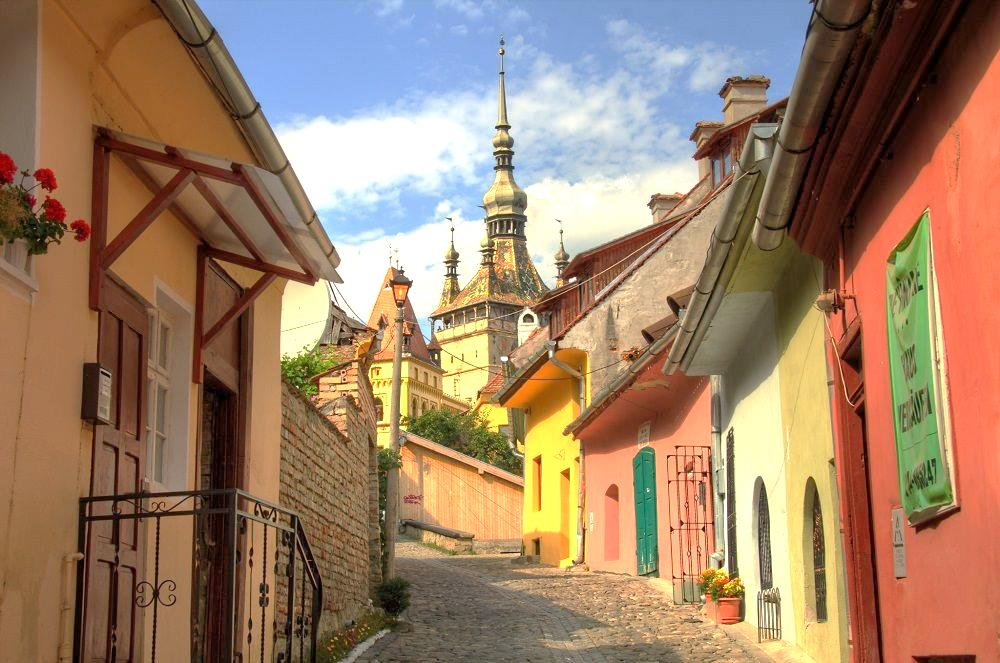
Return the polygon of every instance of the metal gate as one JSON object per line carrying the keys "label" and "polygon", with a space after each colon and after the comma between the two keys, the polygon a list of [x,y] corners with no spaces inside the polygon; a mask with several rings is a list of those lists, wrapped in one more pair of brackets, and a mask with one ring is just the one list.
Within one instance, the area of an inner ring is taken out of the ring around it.
{"label": "metal gate", "polygon": [[709,557],[714,545],[711,474],[711,446],[692,445],[676,447],[673,454],[667,455],[667,485],[670,533],[670,563],[674,600],[678,603],[700,603],[697,578],[701,571],[709,566]]}

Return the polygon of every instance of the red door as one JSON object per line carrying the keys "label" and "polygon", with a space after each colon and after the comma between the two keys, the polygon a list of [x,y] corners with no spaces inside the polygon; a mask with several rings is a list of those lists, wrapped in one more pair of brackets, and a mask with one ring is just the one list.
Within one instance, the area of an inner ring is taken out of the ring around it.
{"label": "red door", "polygon": [[[144,449],[143,445],[147,322],[145,307],[132,295],[109,278],[104,278],[104,308],[100,313],[98,361],[113,373],[112,424],[95,426],[90,496],[100,496],[137,493],[143,489]],[[133,661],[139,657],[141,638],[141,615],[135,603],[135,589],[142,576],[142,528],[138,520],[94,521],[89,530],[87,539],[83,641],[83,661]],[[111,511],[111,501],[96,507],[93,515],[105,515]],[[121,513],[133,512],[132,504],[118,503]]]}

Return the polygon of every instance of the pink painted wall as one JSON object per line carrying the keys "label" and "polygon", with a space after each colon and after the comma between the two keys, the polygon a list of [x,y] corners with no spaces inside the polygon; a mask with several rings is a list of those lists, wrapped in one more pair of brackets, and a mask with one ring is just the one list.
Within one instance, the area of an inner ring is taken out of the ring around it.
{"label": "pink painted wall", "polygon": [[[668,458],[677,445],[710,445],[710,391],[707,379],[676,375],[669,378],[669,388],[661,384],[651,388],[632,388],[606,410],[580,435],[585,449],[585,496],[588,528],[585,545],[586,560],[591,569],[632,574],[636,573],[635,515],[632,461],[639,449],[636,436],[644,422],[651,421],[650,444],[656,455],[656,465],[659,577],[671,578],[670,505],[667,486]],[[619,495],[617,525],[618,559],[609,558],[607,542],[616,519],[609,513],[607,491],[612,484],[617,486]],[[641,387],[644,380],[663,379],[660,362],[654,362],[636,384]],[[711,490],[706,487],[707,515],[711,521]],[[707,540],[714,541],[710,525]],[[593,512],[593,528],[588,527]]]}
{"label": "pink painted wall", "polygon": [[[848,309],[848,318],[859,315],[862,325],[872,518],[884,660],[896,662],[931,655],[975,655],[977,660],[1000,660],[1000,596],[993,578],[1000,563],[1000,530],[996,518],[1000,505],[1000,354],[995,343],[1000,324],[1000,284],[996,271],[1000,245],[1000,140],[996,137],[1000,120],[1000,6],[983,2],[960,23],[935,70],[940,74],[936,85],[925,87],[891,147],[893,160],[883,162],[856,215],[856,227],[846,246],[847,289],[856,295],[857,310]],[[919,529],[905,528],[907,578],[894,578],[890,511],[900,505],[887,358],[885,295],[885,259],[927,207],[930,212],[935,266],[938,278],[953,430],[953,445],[960,510]]]}

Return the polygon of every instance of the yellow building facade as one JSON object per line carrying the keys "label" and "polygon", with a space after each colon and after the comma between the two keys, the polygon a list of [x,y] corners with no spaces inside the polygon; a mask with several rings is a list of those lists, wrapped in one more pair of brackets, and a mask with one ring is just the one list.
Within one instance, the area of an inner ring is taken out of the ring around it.
{"label": "yellow building facade", "polygon": [[[279,359],[281,298],[287,274],[307,272],[337,281],[335,252],[320,228],[307,229],[309,201],[297,191],[294,171],[269,160],[283,155],[269,128],[216,33],[194,2],[127,0],[105,3],[14,0],[3,3],[0,25],[0,148],[24,169],[51,168],[58,177],[57,197],[73,219],[84,217],[95,231],[86,243],[73,241],[71,232],[44,255],[27,256],[18,243],[0,243],[0,510],[0,659],[13,661],[148,660],[155,641],[159,661],[244,659],[249,627],[232,617],[257,601],[248,584],[239,583],[231,596],[196,570],[193,519],[164,511],[186,498],[179,512],[208,503],[192,495],[199,489],[220,490],[244,514],[266,503],[276,521],[288,522],[278,504],[282,398]],[[242,653],[227,652],[221,632],[201,629],[208,618],[237,625],[233,640]],[[270,649],[284,638],[266,625],[279,618],[272,607],[252,635]],[[228,230],[222,214],[256,243],[259,257],[245,251]],[[259,542],[267,526],[260,523],[237,536],[239,546]],[[178,607],[160,611],[156,625],[150,588]],[[274,228],[292,228],[300,231],[288,245],[276,238]],[[248,190],[255,186],[272,215],[272,227]],[[210,81],[198,60],[215,57],[217,79]],[[214,249],[234,252],[241,265],[207,254]],[[225,186],[218,209],[201,200]],[[143,516],[161,510],[162,529]],[[217,553],[202,549],[210,563],[222,562]],[[254,184],[236,177],[236,165]]]}
{"label": "yellow building facade", "polygon": [[[471,408],[476,405],[484,388],[502,370],[502,359],[518,345],[518,317],[527,306],[548,290],[531,260],[525,233],[527,196],[513,178],[513,145],[507,113],[503,58],[505,53],[501,39],[498,99],[498,115],[493,142],[495,165],[495,180],[483,198],[485,233],[480,250],[480,265],[465,287],[459,287],[457,268],[460,260],[452,239],[444,257],[445,277],[438,308],[431,315],[433,330],[432,348],[439,356],[444,375],[443,392],[464,402]],[[506,412],[494,407],[481,409],[492,427],[503,431],[509,424]]]}
{"label": "yellow building facade", "polygon": [[[447,408],[456,412],[464,412],[470,409],[470,403],[448,395],[443,389],[445,372],[437,363],[423,336],[411,304],[408,299],[404,307],[404,330],[401,378],[400,414],[404,423],[407,418],[414,418],[431,409]],[[369,379],[372,385],[376,408],[377,430],[377,442],[380,447],[388,447],[390,443],[390,409],[392,385],[396,306],[388,283],[400,271],[393,267],[389,267],[384,278],[368,321],[368,326],[381,335],[380,347],[369,369]]]}
{"label": "yellow building facade", "polygon": [[522,517],[522,540],[525,554],[538,556],[542,563],[565,567],[570,566],[581,556],[579,533],[582,524],[580,520],[581,454],[579,440],[562,432],[582,411],[589,388],[586,383],[587,357],[583,351],[574,349],[553,349],[554,363],[548,352],[548,346],[544,345],[540,350],[524,360],[524,364],[496,395],[497,402],[507,408],[517,408],[523,411],[525,422],[524,465],[524,507]]}

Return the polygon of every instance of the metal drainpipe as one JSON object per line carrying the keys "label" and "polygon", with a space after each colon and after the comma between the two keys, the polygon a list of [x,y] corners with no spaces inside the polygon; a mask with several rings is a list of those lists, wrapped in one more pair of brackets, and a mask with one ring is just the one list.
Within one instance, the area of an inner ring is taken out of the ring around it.
{"label": "metal drainpipe", "polygon": [[829,102],[839,82],[840,75],[853,47],[859,30],[871,11],[872,2],[868,0],[818,0],[813,11],[799,65],[782,123],[769,175],[765,184],[752,236],[754,243],[762,250],[775,250],[782,243],[807,165],[812,155]]}
{"label": "metal drainpipe", "polygon": [[[714,374],[710,378],[711,400],[711,415],[712,465],[712,490],[713,508],[714,540],[716,551],[713,555],[724,550],[725,544],[723,536],[724,528],[724,505],[719,488],[721,484],[723,451],[722,444],[722,414],[721,410],[722,388],[722,377]],[[721,564],[721,556],[717,557]]]}
{"label": "metal drainpipe", "polygon": [[73,659],[74,641],[74,624],[73,615],[75,600],[74,570],[78,562],[85,557],[81,552],[75,552],[63,556],[61,599],[59,626],[59,636],[58,659],[59,663],[69,663]]}
{"label": "metal drainpipe", "polygon": [[[582,564],[584,560],[584,480],[585,454],[583,441],[580,439],[580,447],[578,477],[578,490],[577,511],[578,515],[577,530],[577,554],[574,560],[574,564]],[[556,342],[549,342],[548,356],[551,363],[578,380],[579,389],[578,399],[581,413],[586,406],[584,375],[574,368],[556,358],[555,354],[556,348]]]}

